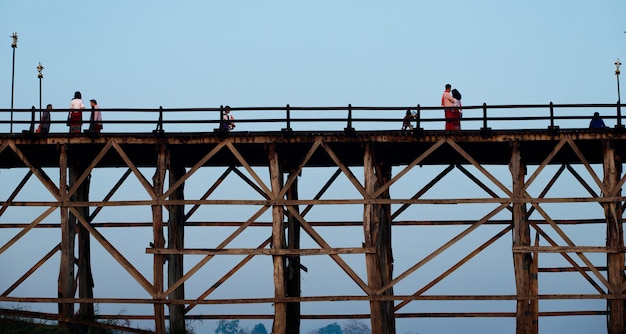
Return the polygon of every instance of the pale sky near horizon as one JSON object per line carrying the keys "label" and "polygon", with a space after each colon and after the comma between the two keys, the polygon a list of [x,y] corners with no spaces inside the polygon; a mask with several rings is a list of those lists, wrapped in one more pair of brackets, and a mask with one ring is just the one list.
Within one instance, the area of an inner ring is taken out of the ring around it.
{"label": "pale sky near horizon", "polygon": [[[43,103],[66,109],[75,90],[82,91],[84,101],[95,97],[102,108],[151,108],[218,107],[223,104],[239,107],[277,106],[372,106],[439,105],[444,85],[450,83],[463,92],[463,104],[615,103],[617,95],[614,61],[619,58],[626,63],[626,2],[619,0],[448,1],[444,3],[432,1],[213,1],[40,1],[0,1],[0,109],[10,109],[12,65],[11,33],[17,32],[19,39],[16,51],[14,108],[28,108],[39,103],[39,84],[36,67],[40,61],[44,67]],[[595,317],[588,319],[548,319],[539,333],[553,333],[568,326],[568,333],[605,333],[605,318]],[[456,320],[421,320],[417,325],[401,318],[398,322],[398,333],[439,333],[448,321],[450,328],[482,329],[486,325],[473,318],[462,324]],[[485,319],[503,331],[509,331],[515,319]],[[205,330],[212,332],[213,322],[204,321]],[[320,327],[316,324],[303,328],[303,332]],[[0,291],[8,283],[0,279]]]}

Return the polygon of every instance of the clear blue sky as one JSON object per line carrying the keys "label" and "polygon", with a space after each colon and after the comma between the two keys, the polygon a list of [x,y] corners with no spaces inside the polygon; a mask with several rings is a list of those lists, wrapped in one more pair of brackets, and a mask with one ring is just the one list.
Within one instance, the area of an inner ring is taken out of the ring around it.
{"label": "clear blue sky", "polygon": [[281,106],[286,104],[307,106],[362,105],[438,105],[444,83],[450,83],[464,92],[464,104],[561,103],[614,103],[617,98],[613,62],[626,52],[626,37],[623,19],[626,5],[621,1],[449,1],[444,3],[419,1],[317,1],[311,2],[275,1],[113,1],[99,2],[4,1],[0,6],[2,17],[0,25],[5,46],[0,56],[0,106],[8,109],[10,102],[11,48],[9,35],[15,31],[20,36],[16,53],[15,108],[26,108],[38,103],[37,63],[44,64],[43,101],[66,108],[75,90],[80,90],[85,98],[97,98],[103,107],[211,107],[227,104],[239,106]]}
{"label": "clear blue sky", "polygon": [[[15,108],[28,108],[39,103],[39,85],[36,67],[40,61],[44,67],[43,103],[66,109],[74,91],[81,90],[84,99],[96,98],[102,108],[131,107],[216,107],[223,104],[239,107],[264,106],[332,106],[347,105],[372,106],[439,105],[444,84],[449,83],[463,92],[464,105],[492,104],[571,103],[615,103],[617,96],[614,61],[619,58],[626,63],[626,2],[619,0],[446,1],[230,1],[39,1],[0,1],[0,109],[9,109],[11,97],[11,34],[16,31],[19,36],[15,65]],[[588,329],[575,324],[569,332],[587,333]],[[427,323],[421,323],[420,334],[429,333]],[[399,327],[399,333],[408,332],[412,327]],[[602,319],[593,325],[605,328]]]}

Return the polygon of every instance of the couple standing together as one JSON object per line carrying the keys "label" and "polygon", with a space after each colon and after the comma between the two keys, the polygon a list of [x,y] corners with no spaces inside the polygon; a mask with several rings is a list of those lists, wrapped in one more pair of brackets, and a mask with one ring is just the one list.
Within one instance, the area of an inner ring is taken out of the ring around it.
{"label": "couple standing together", "polygon": [[446,122],[445,123],[445,130],[461,130],[460,121],[462,115],[461,106],[461,95],[459,91],[455,89],[451,89],[452,87],[450,84],[446,84],[444,94],[443,92],[441,104],[444,108]]}
{"label": "couple standing together", "polygon": [[[82,125],[82,112],[85,107],[82,100],[82,95],[80,91],[76,91],[73,98],[70,103],[70,110],[68,114],[67,124],[70,129],[70,133],[80,133]],[[100,133],[102,127],[102,119],[100,110],[96,100],[94,99],[90,99],[91,111],[88,132]]]}

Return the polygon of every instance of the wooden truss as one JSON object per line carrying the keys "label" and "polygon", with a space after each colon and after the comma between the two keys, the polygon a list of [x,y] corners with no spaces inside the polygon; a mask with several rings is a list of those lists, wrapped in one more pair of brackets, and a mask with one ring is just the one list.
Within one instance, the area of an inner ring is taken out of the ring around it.
{"label": "wooden truss", "polygon": [[[565,133],[521,135],[495,133],[490,137],[442,134],[417,138],[403,134],[363,134],[355,137],[323,134],[288,137],[277,135],[238,136],[166,136],[137,138],[124,136],[37,138],[1,138],[0,159],[11,172],[25,171],[23,178],[0,204],[0,226],[8,237],[0,245],[0,259],[33,229],[51,228],[59,242],[14,281],[2,281],[0,300],[4,314],[54,320],[65,326],[99,326],[140,333],[149,331],[95,321],[101,319],[154,321],[155,333],[185,329],[185,319],[273,319],[273,333],[298,333],[301,319],[369,319],[373,333],[395,333],[396,318],[449,317],[515,317],[516,333],[538,333],[539,319],[545,316],[607,316],[609,334],[625,331],[624,316],[625,289],[622,217],[624,202],[621,190],[626,179],[621,170],[623,135]],[[450,294],[430,293],[455,273],[472,265],[471,260],[503,239],[511,247],[514,294]],[[94,297],[91,250],[90,240],[95,240],[142,289],[143,299],[120,296]],[[394,259],[408,255],[394,251],[392,236],[399,227],[462,227],[445,241],[400,270],[394,267]],[[359,293],[306,295],[302,293],[303,257],[327,255],[356,288]],[[215,292],[256,257],[272,257],[273,289],[263,297],[214,298]],[[152,228],[152,241],[144,252],[152,257],[152,274],[147,275],[102,232],[108,228]],[[445,253],[487,225],[502,227],[461,256],[424,283],[414,278]],[[19,295],[19,287],[48,262],[58,260],[58,297],[34,297]],[[488,304],[503,300],[515,304],[515,311],[457,312],[416,312],[410,307],[431,301],[470,301]],[[477,219],[429,220],[407,212],[413,207],[425,208],[455,204],[481,205],[491,208]],[[539,293],[539,276],[561,272],[580,275],[594,293]],[[208,282],[194,296],[184,292],[187,283],[212,261],[226,254],[239,256],[217,280]],[[555,220],[545,206],[562,203],[598,203],[605,215],[590,219]],[[230,226],[233,230],[213,248],[185,248],[185,231],[191,227],[207,229]],[[301,304],[314,303],[368,302],[369,313],[302,314]],[[108,207],[151,208],[151,222],[109,222],[98,220],[102,210]],[[362,220],[349,221],[338,215],[336,221],[324,222],[306,218],[314,207],[339,207],[347,205],[362,206]],[[437,186],[456,189],[444,180],[454,171],[485,194],[481,197],[429,196]],[[318,230],[322,227],[362,227],[362,243],[351,247],[336,247]],[[539,312],[539,302],[546,300],[604,300],[607,308]],[[606,230],[606,244],[584,245],[575,243],[566,227],[585,223]],[[254,198],[221,199],[213,196],[226,177],[236,177],[255,194]],[[201,208],[254,208],[253,213],[243,221],[230,222],[199,215]],[[314,196],[303,199],[298,190],[300,177],[316,166],[335,170],[328,179],[314,181]],[[131,304],[152,305],[153,314],[94,314],[94,304]],[[589,195],[582,197],[548,197],[566,170]],[[274,314],[245,312],[229,314],[201,311],[204,305],[273,305]],[[199,198],[187,198],[184,187],[197,174],[208,169],[219,173]],[[52,201],[16,200],[27,184],[38,181],[52,197]],[[121,186],[134,177],[146,199],[113,201]],[[238,237],[259,226],[271,231],[261,242],[244,247],[231,246]],[[31,207],[42,212],[31,221],[10,221],[1,217],[14,207]],[[125,168],[118,180],[98,182],[90,177],[97,169],[110,167]],[[58,304],[58,313],[18,311],[7,304]],[[422,175],[417,171],[423,164],[443,169],[420,187],[406,186]],[[342,177],[356,198],[329,198],[331,186]],[[539,267],[539,255],[559,254],[569,266]],[[90,187],[97,182],[99,187],[111,187],[101,201],[90,200]],[[364,271],[345,260],[346,256],[363,255]],[[415,191],[411,197],[393,198],[398,187]],[[505,178],[490,171],[490,166],[509,167]],[[301,248],[301,232],[317,246]],[[548,179],[536,195],[531,190],[542,178]],[[607,254],[600,262],[589,254]],[[58,179],[48,174],[51,167],[58,171]],[[400,286],[409,293],[396,294]],[[593,166],[603,167],[599,176]],[[559,167],[549,176],[551,167]],[[145,170],[154,172],[151,179]]]}

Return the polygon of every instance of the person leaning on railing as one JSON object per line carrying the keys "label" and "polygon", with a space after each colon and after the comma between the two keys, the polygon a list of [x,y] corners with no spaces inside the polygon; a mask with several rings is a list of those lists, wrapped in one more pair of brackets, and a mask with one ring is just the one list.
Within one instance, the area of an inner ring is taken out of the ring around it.
{"label": "person leaning on railing", "polygon": [[234,118],[230,113],[230,106],[226,105],[224,108],[223,114],[221,122],[221,130],[224,131],[229,131],[235,128]]}
{"label": "person leaning on railing", "polygon": [[410,122],[415,119],[416,119],[416,116],[412,114],[410,109],[407,109],[405,115],[403,119],[402,129],[403,131],[408,130],[412,130],[414,129]]}
{"label": "person leaning on railing", "polygon": [[52,104],[48,104],[45,110],[41,111],[40,116],[40,122],[35,132],[38,133],[44,134],[48,134],[49,132],[51,120],[51,116],[50,112],[53,109]]}

